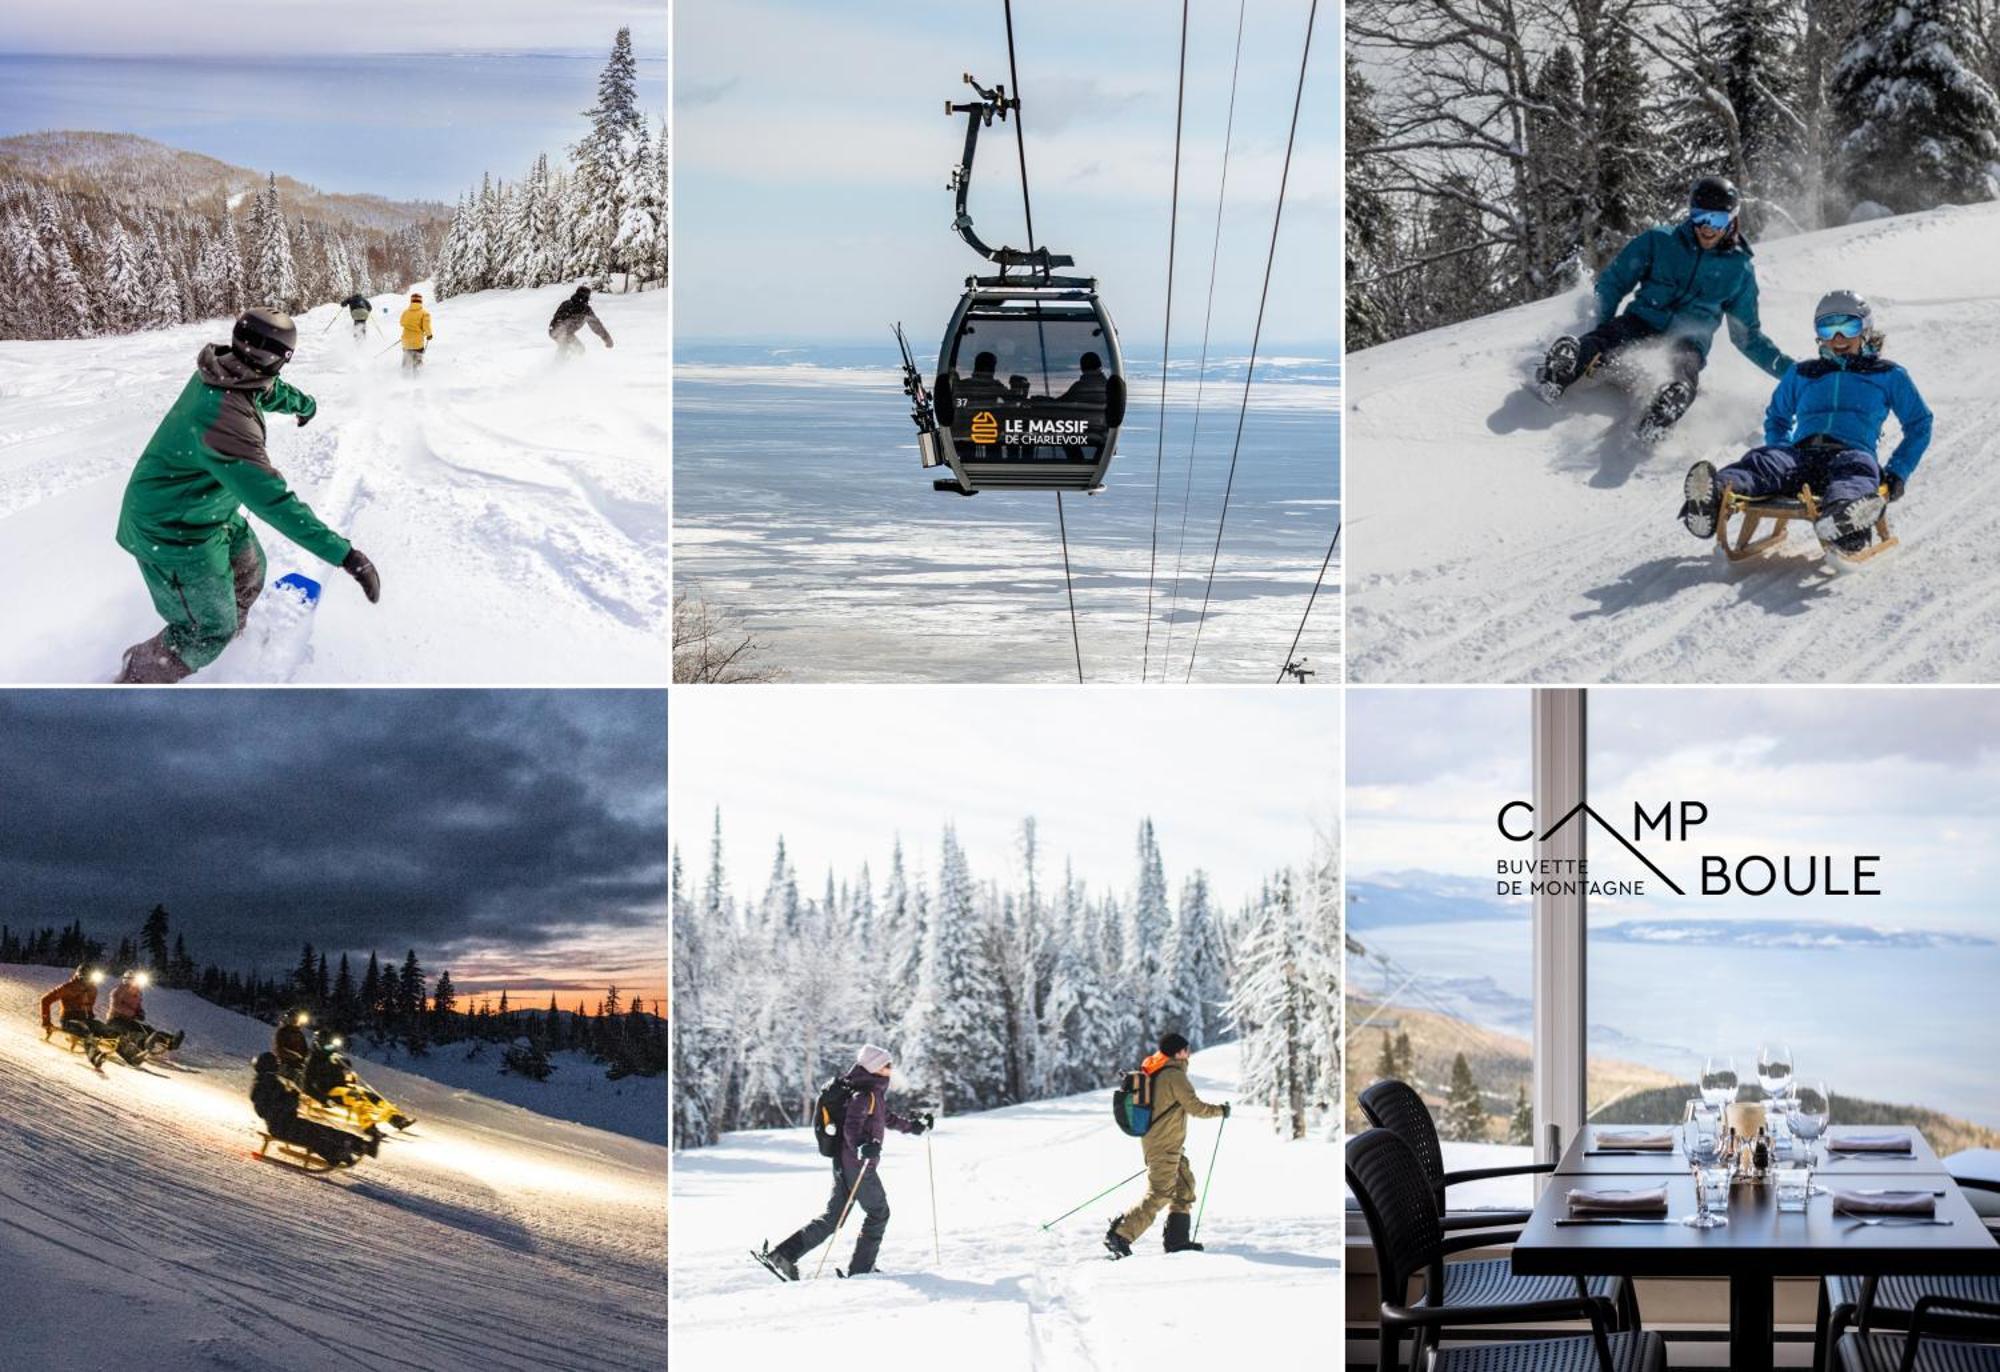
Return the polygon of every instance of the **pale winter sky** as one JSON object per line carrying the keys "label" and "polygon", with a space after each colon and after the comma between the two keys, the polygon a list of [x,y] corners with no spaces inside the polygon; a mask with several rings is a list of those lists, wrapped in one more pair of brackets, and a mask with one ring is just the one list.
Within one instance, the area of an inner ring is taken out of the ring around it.
{"label": "pale winter sky", "polygon": [[1337,815],[1338,703],[1323,693],[1272,689],[922,688],[773,687],[693,690],[675,699],[670,732],[669,826],[693,882],[700,882],[715,808],[721,806],[727,864],[738,899],[757,899],[766,884],[776,840],[782,833],[806,894],[818,898],[830,863],[838,882],[867,859],[878,885],[886,871],[893,836],[900,831],[907,862],[935,875],[942,825],[955,822],[976,878],[1016,879],[1019,821],[1037,818],[1043,881],[1059,879],[1066,854],[1091,888],[1125,890],[1134,881],[1138,822],[1153,817],[1172,889],[1196,866],[1207,869],[1218,895],[1233,905],[1269,873],[1310,859],[1316,828],[1331,829]]}
{"label": "pale winter sky", "polygon": [[[948,175],[960,155],[965,118],[945,118],[943,104],[971,96],[960,75],[1011,85],[999,4],[914,5],[895,0],[829,6],[808,0],[712,0],[675,7],[676,308],[681,336],[776,343],[815,339],[871,340],[901,317],[924,348],[933,347],[964,277],[987,266],[953,235]],[[1076,257],[1080,273],[1098,275],[1128,351],[1158,353],[1166,271],[1180,7],[1126,0],[1089,5],[1019,0],[1014,17],[1037,240]],[[1247,344],[1251,333],[1307,20],[1308,0],[1261,0],[1247,6],[1213,328],[1215,339]],[[1266,325],[1267,341],[1322,342],[1336,338],[1338,7],[1320,4]],[[1236,31],[1236,5],[1195,5],[1189,47],[1175,310],[1176,348],[1199,346]],[[987,242],[1025,246],[1012,123],[982,132],[970,211]]]}
{"label": "pale winter sky", "polygon": [[667,7],[616,0],[459,0],[455,3],[412,4],[407,0],[289,0],[276,6],[267,0],[206,0],[196,9],[149,0],[95,0],[86,8],[66,0],[10,0],[0,15],[0,53],[31,53],[204,56],[270,54],[297,56],[386,52],[415,53],[596,51],[621,24],[633,27],[635,45],[661,54],[666,48]]}
{"label": "pale winter sky", "polygon": [[[1599,689],[1590,692],[1589,786],[1594,807],[1629,833],[1634,800],[1699,799],[1711,810],[1688,850],[1727,855],[1882,854],[1880,901],[1676,900],[1592,903],[1595,913],[1718,916],[1734,910],[1771,918],[1851,919],[1879,926],[1996,931],[1991,898],[2000,846],[2000,690]],[[1500,802],[1529,789],[1529,691],[1469,688],[1444,690],[1358,689],[1348,692],[1347,870],[1360,880],[1411,870],[1484,879],[1504,845],[1495,841],[1494,817]],[[1645,875],[1608,837],[1592,840],[1593,863],[1604,876]],[[1668,871],[1689,888],[1699,869],[1680,844],[1643,843],[1652,857],[1681,856]]]}

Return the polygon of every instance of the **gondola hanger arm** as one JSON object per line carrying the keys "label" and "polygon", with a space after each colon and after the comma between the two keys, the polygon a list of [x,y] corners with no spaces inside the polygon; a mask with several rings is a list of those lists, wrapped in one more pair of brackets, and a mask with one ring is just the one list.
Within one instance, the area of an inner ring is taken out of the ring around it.
{"label": "gondola hanger arm", "polygon": [[980,96],[980,100],[960,103],[946,102],[947,116],[966,115],[967,123],[961,158],[950,177],[949,188],[955,192],[954,232],[979,255],[998,264],[1003,269],[1026,269],[1047,276],[1056,268],[1075,264],[1072,256],[1053,253],[1044,247],[1027,250],[987,244],[974,229],[968,199],[980,129],[998,119],[1005,121],[1009,110],[1019,109],[1018,97],[1008,98],[1004,85],[984,88],[967,72],[962,79]]}

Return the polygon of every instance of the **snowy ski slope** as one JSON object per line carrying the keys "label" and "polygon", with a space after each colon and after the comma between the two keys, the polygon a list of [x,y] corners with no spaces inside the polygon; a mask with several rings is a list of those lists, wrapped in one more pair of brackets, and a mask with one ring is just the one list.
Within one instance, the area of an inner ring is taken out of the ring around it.
{"label": "snowy ski slope", "polygon": [[[824,1249],[809,1254],[800,1285],[782,1285],[748,1256],[763,1240],[776,1244],[824,1205],[831,1173],[802,1128],[727,1135],[719,1146],[675,1153],[674,1354],[680,1366],[761,1368],[799,1365],[815,1347],[878,1347],[890,1361],[973,1369],[1149,1369],[1227,1365],[1270,1347],[1276,1331],[1302,1349],[1334,1318],[1342,1226],[1339,1151],[1324,1141],[1279,1142],[1267,1112],[1245,1106],[1228,1120],[1200,1235],[1208,1252],[1166,1255],[1160,1249],[1164,1218],[1139,1241],[1132,1259],[1111,1262],[1100,1244],[1108,1221],[1144,1192],[1136,1180],[1045,1233],[1038,1226],[1142,1165],[1138,1143],[1115,1128],[1107,1090],[941,1120],[933,1138],[942,1262],[934,1261],[924,1139],[890,1133],[881,1172],[893,1212],[876,1275],[850,1283],[834,1277],[851,1252],[859,1216],[851,1216],[817,1283],[809,1278]],[[1191,1079],[1206,1100],[1234,1098],[1239,1056],[1231,1044],[1196,1054]],[[1187,1150],[1201,1182],[1221,1123],[1194,1121]]]}
{"label": "snowy ski slope", "polygon": [[337,1367],[497,1372],[582,1367],[655,1371],[666,1366],[666,1149],[541,1116],[390,1068],[367,1067],[368,1080],[420,1121],[353,1170],[320,1177],[254,1158],[256,1119],[247,1101],[251,1057],[268,1045],[270,1028],[181,992],[150,990],[146,1004],[156,1023],[188,1030],[180,1059],[198,1072],[107,1065],[103,1074],[40,1038],[37,1001],[63,973],[53,968],[0,965],[0,1292],[6,1293],[4,1366],[271,1372]]}
{"label": "snowy ski slope", "polygon": [[[197,682],[649,684],[668,680],[668,386],[670,319],[666,292],[596,298],[617,347],[608,352],[586,331],[586,357],[558,367],[545,325],[568,286],[526,291],[493,291],[431,303],[436,338],[420,379],[405,379],[392,341],[405,293],[377,295],[373,334],[356,344],[344,311],[325,304],[299,317],[301,345],[284,376],[319,400],[319,414],[305,429],[280,416],[270,426],[270,456],[308,503],[373,558],[383,578],[382,603],[370,607],[351,580],[259,524],[273,579],[295,569],[326,585],[307,635],[275,632],[277,604],[259,605],[244,635]],[[227,340],[227,320],[141,334],[74,341],[0,343],[0,641],[0,681],[108,682],[124,648],[160,627],[134,565],[113,539],[124,484],[148,437],[187,379],[202,343]]]}
{"label": "snowy ski slope", "polygon": [[[2000,391],[1993,379],[2000,324],[2000,203],[1912,214],[1775,241],[1756,248],[1764,323],[1791,356],[1812,356],[1811,309],[1824,290],[1849,286],[1869,296],[1888,335],[1887,355],[1907,366],[1937,417],[1931,449],[1890,520],[1903,545],[1855,576],[1824,569],[1809,531],[1795,526],[1785,549],[1733,569],[1676,523],[1683,473],[1697,457],[1724,464],[1758,441],[1772,383],[1718,335],[1700,397],[1676,433],[1653,451],[1629,438],[1634,404],[1604,384],[1581,384],[1553,411],[1527,393],[1522,383],[1547,340],[1577,326],[1581,297],[1541,302],[1360,352],[1348,360],[1349,668],[1353,681],[1908,681],[2000,679]],[[1891,452],[1899,432],[1891,420],[1882,453]]]}

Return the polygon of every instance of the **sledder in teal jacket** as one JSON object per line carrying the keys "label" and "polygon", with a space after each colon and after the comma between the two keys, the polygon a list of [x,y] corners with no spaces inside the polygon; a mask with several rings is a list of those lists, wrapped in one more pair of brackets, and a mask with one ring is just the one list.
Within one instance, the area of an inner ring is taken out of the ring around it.
{"label": "sledder in teal jacket", "polygon": [[276,377],[296,343],[296,328],[287,314],[253,309],[237,321],[230,346],[204,346],[195,371],[135,464],[121,507],[116,539],[135,559],[166,628],[126,652],[120,683],[165,683],[179,680],[214,661],[239,631],[262,588],[266,564],[260,544],[241,513],[245,508],[295,543],[355,576],[372,602],[379,598],[379,581],[371,562],[309,509],[270,462],[265,447],[265,414],[291,414],[303,425],[317,413],[313,398]]}

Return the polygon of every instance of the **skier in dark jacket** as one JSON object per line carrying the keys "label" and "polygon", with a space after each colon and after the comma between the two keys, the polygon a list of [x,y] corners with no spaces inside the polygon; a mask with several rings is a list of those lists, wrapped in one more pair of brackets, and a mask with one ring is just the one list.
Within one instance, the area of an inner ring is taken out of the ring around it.
{"label": "skier in dark jacket", "polygon": [[272,465],[266,450],[266,414],[291,414],[303,425],[316,415],[316,401],[277,377],[296,346],[298,332],[289,314],[253,308],[235,322],[231,344],[203,346],[195,370],[136,463],[123,498],[116,535],[119,545],[134,557],[156,609],[167,625],[160,633],[126,650],[119,683],[176,682],[214,661],[241,630],[263,585],[266,563],[259,541],[242,514],[245,507],[297,544],[354,577],[372,603],[379,599],[379,576],[367,557],[318,518]]}
{"label": "skier in dark jacket", "polygon": [[380,1143],[298,1117],[300,1098],[298,1088],[279,1074],[276,1054],[265,1052],[255,1060],[250,1100],[270,1137],[296,1145],[338,1167],[354,1165],[363,1156],[376,1157]]}
{"label": "skier in dark jacket", "polygon": [[872,1043],[861,1048],[855,1065],[842,1078],[851,1089],[839,1128],[840,1154],[832,1160],[832,1188],[824,1211],[773,1249],[767,1244],[759,1259],[785,1280],[798,1280],[797,1261],[834,1234],[851,1201],[865,1216],[846,1275],[855,1276],[872,1272],[890,1214],[878,1167],[886,1127],[917,1136],[933,1126],[932,1116],[928,1113],[906,1118],[887,1109],[886,1099],[892,1068],[890,1053]]}
{"label": "skier in dark jacket", "polygon": [[1731,342],[1755,365],[1775,377],[1783,375],[1792,362],[1760,328],[1757,283],[1751,250],[1739,226],[1740,193],[1728,179],[1710,176],[1696,181],[1691,191],[1688,217],[1677,226],[1656,226],[1636,236],[1601,273],[1596,284],[1598,324],[1580,337],[1564,336],[1551,345],[1537,375],[1538,393],[1552,405],[1572,383],[1635,344],[1664,339],[1670,379],[1655,393],[1638,427],[1641,439],[1660,438],[1691,404],[1717,327],[1726,321]]}
{"label": "skier in dark jacket", "polygon": [[311,1046],[305,1027],[310,1021],[310,1014],[304,1008],[297,1008],[287,1013],[274,1032],[273,1050],[278,1062],[278,1069],[287,1077],[295,1082],[300,1081]]}
{"label": "skier in dark jacket", "polygon": [[[1886,503],[1900,499],[1930,442],[1933,416],[1905,369],[1880,357],[1884,339],[1869,302],[1855,291],[1837,290],[1824,294],[1815,310],[1815,332],[1820,340],[1818,357],[1792,366],[1783,375],[1767,409],[1763,444],[1719,471],[1709,462],[1696,462],[1686,477],[1681,518],[1692,534],[1713,537],[1724,488],[1752,498],[1794,495],[1809,486],[1819,501],[1818,536],[1835,554],[1851,558],[1866,551]],[[1885,467],[1876,451],[1888,415],[1897,418],[1902,437]]]}
{"label": "skier in dark jacket", "polygon": [[353,326],[354,336],[358,339],[365,337],[369,330],[373,307],[371,301],[361,293],[357,292],[340,303],[349,311]]}
{"label": "skier in dark jacket", "polygon": [[559,358],[580,355],[584,349],[576,335],[587,324],[608,349],[613,346],[612,338],[590,305],[590,287],[578,286],[573,295],[558,306],[549,324],[549,336],[557,342]]}

